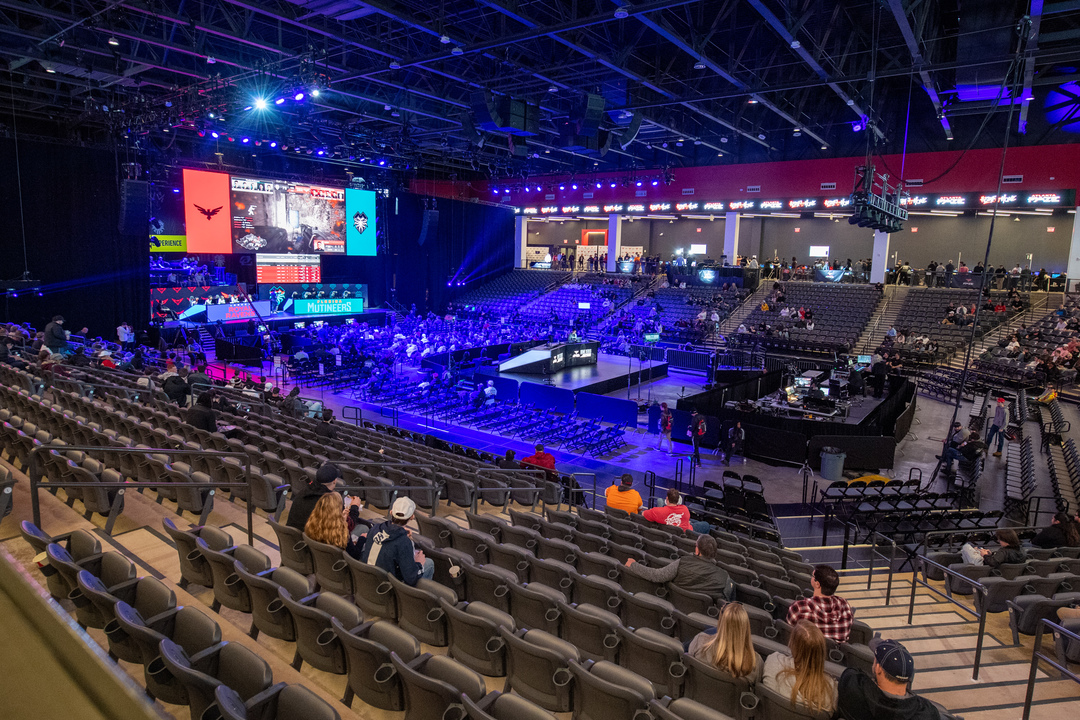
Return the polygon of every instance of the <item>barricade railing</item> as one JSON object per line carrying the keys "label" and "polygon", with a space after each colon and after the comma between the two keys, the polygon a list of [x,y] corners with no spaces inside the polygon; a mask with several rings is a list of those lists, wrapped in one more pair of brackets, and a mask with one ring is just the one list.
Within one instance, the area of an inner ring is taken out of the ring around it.
{"label": "barricade railing", "polygon": [[[932,531],[925,533],[921,547],[926,552],[943,551],[984,536],[987,541],[994,542],[993,534],[1000,528],[988,528],[960,529]],[[1043,528],[1035,525],[1008,527],[1007,529],[1020,533],[1031,531],[1040,532]],[[939,543],[933,542],[938,538],[956,538],[956,543]]]}
{"label": "barricade railing", "polygon": [[192,396],[196,399],[202,392],[212,391],[231,401],[249,406],[250,410],[257,410],[259,414],[267,417],[273,414],[270,407],[262,398],[262,394],[255,390],[241,390],[224,386],[201,383],[191,384]]}
{"label": "barricade railing", "polygon": [[[38,491],[40,487],[71,489],[117,489],[105,527],[106,533],[110,533],[113,525],[120,512],[124,491],[128,489],[157,489],[162,487],[179,488],[188,487],[208,490],[208,496],[212,498],[218,488],[248,488],[248,500],[246,504],[248,541],[252,545],[254,540],[253,521],[253,505],[250,499],[251,458],[248,453],[181,449],[141,448],[98,446],[58,445],[50,443],[34,447],[29,456],[29,468],[32,515],[35,526],[42,527]],[[157,454],[165,456],[235,458],[241,459],[245,467],[245,476],[250,480],[242,483],[216,482],[172,482],[168,480],[157,482],[124,481],[120,482],[61,482],[49,480],[42,481],[43,468],[38,464],[41,455],[54,450],[60,452],[110,453],[120,455],[148,455]],[[206,504],[200,523],[204,523],[212,505],[212,501]]]}
{"label": "barricade railing", "polygon": [[[912,574],[912,582],[908,613],[908,625],[913,625],[913,620],[916,594],[919,587],[923,587],[954,605],[959,609],[972,615],[978,622],[978,632],[974,660],[972,681],[978,680],[985,635],[986,617],[985,613],[987,589],[984,585],[924,556],[918,556]],[[946,577],[946,583],[951,576],[973,587],[973,595],[981,595],[982,602],[975,602],[975,608],[969,607],[947,594],[932,586],[927,581],[919,579],[919,573],[928,565],[938,568]],[[985,609],[980,613],[976,608],[981,606]],[[917,567],[921,563],[923,568]]]}
{"label": "barricade railing", "polygon": [[[1040,622],[1035,635],[1022,720],[1029,720],[1031,708],[1033,701],[1035,684],[1037,679],[1039,660],[1043,661],[1062,674],[1063,678],[1068,678],[1080,684],[1080,676],[1069,669],[1067,660],[1065,656],[1065,649],[1070,641],[1080,644],[1080,634],[1065,628],[1049,619],[1044,618]],[[1042,652],[1042,640],[1047,629],[1053,635],[1057,652],[1056,657],[1052,657]]]}
{"label": "barricade railing", "polygon": [[354,426],[359,426],[363,423],[362,409],[357,406],[343,406],[340,411],[342,420],[353,422]]}

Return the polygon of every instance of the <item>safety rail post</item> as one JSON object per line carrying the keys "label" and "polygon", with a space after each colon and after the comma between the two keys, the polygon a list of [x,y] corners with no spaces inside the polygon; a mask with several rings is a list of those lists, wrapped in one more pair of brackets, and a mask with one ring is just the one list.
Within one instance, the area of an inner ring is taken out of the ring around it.
{"label": "safety rail post", "polygon": [[655,472],[651,470],[645,472],[644,477],[645,484],[649,491],[650,497],[654,496],[656,487],[657,477]]}
{"label": "safety rail post", "polygon": [[[343,406],[341,409],[341,416],[343,420],[349,421],[353,421],[354,426],[359,427],[363,423],[362,410],[359,406]],[[353,411],[351,415],[347,414],[347,411]]]}
{"label": "safety rail post", "polygon": [[682,483],[684,463],[684,459],[678,458],[675,463],[674,480],[677,488],[681,491],[682,487]]}
{"label": "safety rail post", "polygon": [[[38,490],[42,484],[64,489],[85,488],[90,483],[41,481],[43,469],[38,465],[40,455],[53,450],[62,452],[100,452],[133,455],[161,454],[166,455],[225,457],[244,458],[248,482],[240,483],[204,483],[200,482],[180,483],[166,481],[157,483],[143,482],[98,482],[91,485],[96,488],[121,490],[117,497],[121,497],[125,489],[158,488],[164,486],[210,489],[212,494],[216,488],[248,488],[249,497],[246,503],[248,542],[254,545],[253,518],[253,506],[251,500],[251,459],[248,453],[181,449],[143,448],[96,446],[55,445],[51,443],[37,446],[31,450],[28,464],[33,522],[36,526],[41,527],[41,516]],[[114,502],[110,517],[119,513],[119,503]]]}
{"label": "safety rail post", "polygon": [[975,595],[981,596],[982,602],[975,601],[975,607],[983,606],[981,612],[967,606],[930,585],[927,581],[919,580],[918,575],[920,568],[913,566],[912,588],[909,602],[908,617],[908,625],[912,625],[917,588],[921,586],[951,603],[960,609],[974,616],[978,621],[978,631],[973,670],[972,681],[978,681],[985,635],[986,615],[986,602],[987,590],[986,586],[924,556],[918,556],[917,560],[923,564],[934,566],[940,570],[947,576],[955,577],[972,586]]}
{"label": "safety rail post", "polygon": [[867,539],[871,542],[870,563],[868,570],[867,583],[867,590],[871,589],[874,570],[874,561],[876,556],[885,557],[877,550],[876,538],[880,538],[888,542],[890,549],[885,605],[888,606],[891,600],[891,593],[893,582],[897,543],[894,539],[890,538],[875,530],[871,532]]}
{"label": "safety rail post", "polygon": [[[576,481],[578,477],[587,477],[591,476],[593,481],[593,509],[595,510],[597,491],[597,477],[596,473],[588,472],[575,472],[570,474],[570,477]],[[573,498],[573,488],[571,488],[571,501]],[[584,505],[584,497],[582,497],[582,502]],[[584,490],[582,490],[582,495],[584,495]]]}
{"label": "safety rail post", "polygon": [[1042,653],[1042,641],[1046,630],[1050,631],[1059,647],[1067,646],[1069,640],[1080,643],[1080,634],[1069,630],[1047,618],[1043,618],[1040,622],[1035,635],[1024,705],[1022,720],[1029,720],[1040,659],[1045,662],[1062,674],[1062,675],[1080,684],[1080,676],[1070,670],[1067,666],[1067,660],[1059,655],[1055,659]]}

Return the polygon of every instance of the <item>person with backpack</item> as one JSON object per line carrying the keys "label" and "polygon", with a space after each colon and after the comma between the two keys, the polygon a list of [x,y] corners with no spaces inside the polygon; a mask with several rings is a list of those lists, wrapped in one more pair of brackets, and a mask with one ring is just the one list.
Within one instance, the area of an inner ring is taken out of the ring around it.
{"label": "person with backpack", "polygon": [[406,526],[413,516],[416,506],[414,501],[406,497],[398,497],[391,506],[390,521],[376,525],[369,530],[366,542],[361,555],[361,560],[367,564],[377,566],[407,585],[415,586],[420,579],[432,579],[434,572],[434,563],[412,544],[411,533]]}

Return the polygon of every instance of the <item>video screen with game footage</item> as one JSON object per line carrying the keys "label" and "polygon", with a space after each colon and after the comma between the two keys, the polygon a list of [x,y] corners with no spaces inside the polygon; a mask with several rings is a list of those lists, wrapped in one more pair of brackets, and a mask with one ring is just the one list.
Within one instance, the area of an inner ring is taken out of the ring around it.
{"label": "video screen with game footage", "polygon": [[345,219],[345,194],[344,189],[314,186],[305,184],[230,176],[233,253],[250,252],[284,254],[346,254]]}
{"label": "video screen with game footage", "polygon": [[244,177],[185,168],[184,173],[184,215],[187,234],[187,253],[245,253],[311,255],[375,255],[376,215],[375,193],[371,191],[328,187],[288,181]]}

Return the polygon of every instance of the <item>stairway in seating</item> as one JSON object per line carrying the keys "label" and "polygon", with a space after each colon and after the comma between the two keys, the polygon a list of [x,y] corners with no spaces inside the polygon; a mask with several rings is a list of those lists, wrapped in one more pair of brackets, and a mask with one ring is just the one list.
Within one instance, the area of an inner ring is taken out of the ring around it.
{"label": "stairway in seating", "polygon": [[735,332],[739,326],[751,313],[755,308],[759,307],[762,301],[768,296],[771,291],[771,284],[767,282],[762,282],[756,291],[749,296],[729,317],[722,321],[719,330],[719,334],[726,336]]}
{"label": "stairway in seating", "polygon": [[[1020,635],[1021,646],[1013,646],[1006,613],[988,613],[979,680],[973,684],[972,671],[979,624],[972,616],[920,586],[916,593],[913,622],[908,626],[907,616],[911,590],[910,574],[896,574],[893,581],[893,590],[889,605],[885,604],[885,576],[875,573],[872,589],[866,590],[866,574],[841,574],[841,585],[836,594],[845,598],[853,608],[857,619],[867,623],[884,637],[899,640],[912,654],[917,668],[912,687],[916,693],[941,704],[965,720],[1017,720],[1022,714],[1034,637]],[[1080,704],[1080,686],[1056,673],[1051,674],[1039,669],[1030,720],[1063,718],[1075,713]],[[971,596],[955,596],[971,608]],[[1052,640],[1044,640],[1044,646],[1052,655]],[[933,587],[943,591],[944,582],[932,582]]]}
{"label": "stairway in seating", "polygon": [[207,353],[214,348],[213,336],[206,326],[199,326],[197,338],[197,343],[203,353]]}
{"label": "stairway in seating", "polygon": [[878,306],[855,345],[860,354],[870,354],[880,343],[888,329],[896,323],[900,315],[900,310],[911,288],[907,286],[887,285]]}
{"label": "stairway in seating", "polygon": [[[1031,306],[1026,310],[1017,314],[1004,323],[975,341],[971,355],[973,362],[979,358],[988,348],[996,346],[1002,338],[1007,338],[1022,325],[1030,326],[1042,319],[1046,314],[1057,308],[1062,302],[1063,293],[1032,293],[1031,298]],[[957,351],[949,360],[949,367],[960,369],[964,367],[965,353]]]}

